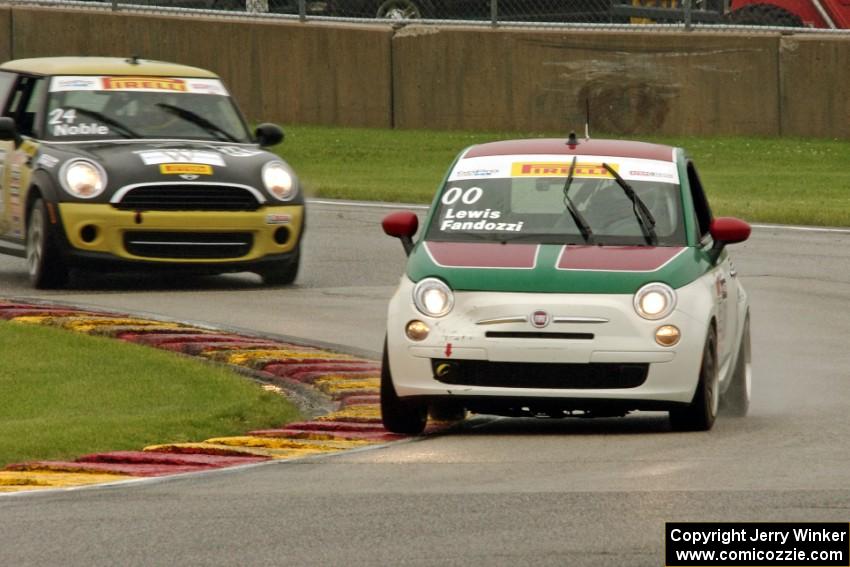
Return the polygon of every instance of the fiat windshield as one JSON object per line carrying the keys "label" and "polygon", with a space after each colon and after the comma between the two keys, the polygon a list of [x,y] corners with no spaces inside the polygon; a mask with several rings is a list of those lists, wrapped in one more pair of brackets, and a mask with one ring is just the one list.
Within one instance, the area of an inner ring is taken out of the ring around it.
{"label": "fiat windshield", "polygon": [[[482,241],[523,242],[543,244],[586,244],[588,240],[575,216],[585,221],[592,234],[592,243],[604,245],[647,245],[646,227],[642,225],[642,215],[636,214],[635,203],[622,188],[615,177],[600,163],[578,163],[568,184],[571,162],[555,165],[547,164],[546,168],[526,167],[521,163],[499,169],[464,169],[461,163],[454,171],[440,193],[427,230],[426,239],[434,241]],[[674,165],[659,162],[659,166],[636,169],[633,162],[621,171],[640,202],[644,203],[654,221],[655,243],[660,246],[685,246],[687,241],[683,218],[680,188]],[[611,157],[609,166],[617,168],[617,160]],[[579,215],[569,213],[571,205]],[[566,200],[564,188],[569,188]]]}

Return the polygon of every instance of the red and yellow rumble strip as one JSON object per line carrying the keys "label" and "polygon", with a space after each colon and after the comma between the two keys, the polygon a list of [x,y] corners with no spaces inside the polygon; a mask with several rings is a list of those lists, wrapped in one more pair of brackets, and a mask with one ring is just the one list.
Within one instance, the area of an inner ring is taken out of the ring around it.
{"label": "red and yellow rumble strip", "polygon": [[309,392],[329,401],[335,410],[310,421],[286,424],[280,428],[248,432],[245,436],[213,438],[193,443],[163,444],[146,447],[140,451],[122,451],[85,455],[73,461],[42,461],[9,465],[0,472],[0,493],[104,483],[135,478],[161,476],[342,451],[403,438],[385,430],[381,423],[379,405],[379,364],[370,360],[302,345],[214,331],[185,324],[158,321],[117,314],[94,313],[72,308],[0,301],[0,318],[23,324],[47,325],[85,334],[100,335],[199,357],[248,369],[258,373],[272,390]]}

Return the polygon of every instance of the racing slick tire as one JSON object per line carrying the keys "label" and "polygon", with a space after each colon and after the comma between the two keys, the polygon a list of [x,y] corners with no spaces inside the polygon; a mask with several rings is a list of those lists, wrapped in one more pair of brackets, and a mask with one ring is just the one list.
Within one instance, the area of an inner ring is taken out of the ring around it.
{"label": "racing slick tire", "polygon": [[461,421],[466,418],[467,412],[465,408],[454,403],[434,403],[429,408],[429,415],[434,421],[455,422]]}
{"label": "racing slick tire", "polygon": [[771,4],[749,4],[727,14],[725,18],[728,24],[739,25],[800,27],[804,26],[802,19],[797,15],[782,8]]}
{"label": "racing slick tire", "polygon": [[290,285],[295,281],[300,267],[300,242],[290,260],[278,262],[272,266],[264,268],[259,274],[262,278],[265,285]]}
{"label": "racing slick tire", "polygon": [[750,326],[749,316],[747,316],[745,322],[735,368],[729,385],[720,400],[720,409],[722,414],[734,417],[746,417],[751,399],[752,383]]}
{"label": "racing slick tire", "polygon": [[711,429],[716,419],[719,403],[719,374],[717,360],[717,336],[713,325],[708,334],[704,347],[697,388],[691,403],[684,408],[671,410],[669,414],[672,429],[678,431],[706,431]]}
{"label": "racing slick tire", "polygon": [[69,281],[69,271],[59,250],[55,230],[48,220],[48,213],[46,203],[39,197],[34,201],[27,218],[26,241],[26,260],[31,284],[37,289],[54,289],[63,287]]}
{"label": "racing slick tire", "polygon": [[387,343],[385,339],[382,361],[380,387],[380,405],[383,426],[390,432],[409,435],[417,435],[423,432],[427,423],[428,409],[425,404],[400,399],[394,389],[388,358]]}

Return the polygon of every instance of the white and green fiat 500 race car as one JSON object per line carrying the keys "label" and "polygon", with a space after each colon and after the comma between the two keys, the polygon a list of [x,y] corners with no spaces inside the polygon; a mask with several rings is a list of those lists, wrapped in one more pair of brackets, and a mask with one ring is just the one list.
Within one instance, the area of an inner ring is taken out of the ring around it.
{"label": "white and green fiat 500 race car", "polygon": [[429,411],[433,417],[456,417],[466,411],[504,415],[563,416],[620,416],[634,410],[668,411],[675,430],[710,430],[719,408],[739,417],[747,413],[751,387],[748,297],[738,280],[725,245],[747,240],[751,227],[739,219],[713,217],[694,164],[682,149],[645,143],[576,138],[499,141],[467,148],[454,162],[426,217],[423,235],[414,243],[419,221],[412,212],[396,212],[383,219],[384,232],[401,239],[409,258],[405,274],[389,306],[381,385],[381,406],[384,426],[394,432],[413,434],[423,431]]}

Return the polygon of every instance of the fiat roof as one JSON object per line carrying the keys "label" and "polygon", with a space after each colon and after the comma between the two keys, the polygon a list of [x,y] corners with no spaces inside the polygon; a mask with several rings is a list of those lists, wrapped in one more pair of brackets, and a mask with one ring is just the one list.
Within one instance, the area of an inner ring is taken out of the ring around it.
{"label": "fiat roof", "polygon": [[585,140],[579,139],[577,144],[573,145],[568,144],[565,138],[553,139],[529,139],[500,141],[481,144],[471,147],[462,157],[463,159],[478,157],[510,155],[583,155],[606,156],[665,161],[675,161],[675,148],[665,145],[630,141],[595,139]]}
{"label": "fiat roof", "polygon": [[46,57],[42,58],[20,59],[6,62],[0,65],[0,70],[22,72],[43,75],[117,75],[140,76],[163,76],[209,78],[219,78],[216,74],[200,68],[172,63],[132,58],[104,57]]}

